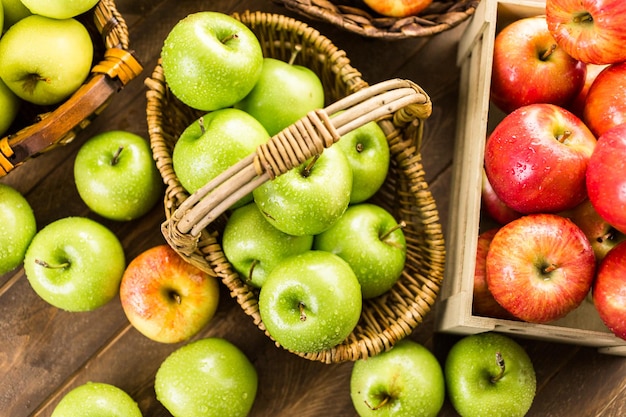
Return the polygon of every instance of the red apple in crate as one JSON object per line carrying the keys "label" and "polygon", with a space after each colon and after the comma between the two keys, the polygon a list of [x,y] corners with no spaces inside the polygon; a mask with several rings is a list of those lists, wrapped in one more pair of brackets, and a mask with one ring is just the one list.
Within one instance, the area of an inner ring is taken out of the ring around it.
{"label": "red apple in crate", "polygon": [[626,243],[620,243],[611,250],[601,262],[598,268],[596,279],[594,283],[592,293],[594,304],[598,312],[600,317],[607,327],[617,336],[626,340]]}
{"label": "red apple in crate", "polygon": [[490,96],[493,103],[507,114],[522,106],[535,103],[550,103],[562,106],[568,106],[583,87],[586,73],[586,64],[574,59],[558,46],[548,29],[544,16],[533,16],[514,21],[496,35],[494,46]]}
{"label": "red apple in crate", "polygon": [[586,198],[585,177],[588,162],[596,143],[595,137],[578,117],[561,107],[550,104],[540,103],[522,107],[507,115],[494,129],[487,140],[484,158],[485,173],[494,190],[504,203],[514,210],[524,214],[540,212],[556,212],[569,209],[579,204]]}
{"label": "red apple in crate", "polygon": [[580,92],[572,102],[568,108],[571,111],[580,118],[583,118],[583,113],[585,104],[589,89],[594,81],[600,72],[608,66],[606,65],[587,64],[587,69],[586,73],[585,82]]}
{"label": "red apple in crate", "polygon": [[588,91],[583,112],[583,120],[592,132],[598,137],[611,128],[626,122],[626,62],[622,63],[614,64],[607,67],[598,75]]}
{"label": "red apple in crate", "polygon": [[403,17],[415,15],[427,8],[431,4],[433,0],[364,0],[364,3],[374,11],[384,16],[395,17]]}
{"label": "red apple in crate", "polygon": [[597,212],[603,218],[611,225],[621,232],[626,234],[626,124],[622,124],[606,132],[598,138],[598,143],[590,159],[586,177],[586,184],[590,201]]}
{"label": "red apple in crate", "polygon": [[626,50],[624,46],[626,42],[626,2],[622,0],[546,0],[546,19],[549,29],[559,45],[571,56],[586,63],[601,64],[610,64],[626,60]]}
{"label": "red apple in crate", "polygon": [[490,217],[498,223],[502,225],[505,224],[522,216],[522,214],[512,209],[506,205],[494,191],[487,177],[484,169],[482,169],[482,176],[481,201],[483,211]]}
{"label": "red apple in crate", "polygon": [[120,298],[123,309],[130,322],[137,330],[150,339],[164,343],[175,343],[187,340],[196,334],[213,318],[219,304],[219,286],[216,279],[186,261],[167,245],[163,244],[147,249],[132,260],[125,270],[120,287]]}
{"label": "red apple in crate", "polygon": [[595,274],[596,262],[594,253],[589,241],[581,229],[570,220],[557,214],[539,213],[524,216],[501,227],[494,237],[490,245],[486,261],[486,272],[488,287],[497,302],[519,319],[534,323],[546,323],[563,317],[578,307],[588,294]]}
{"label": "red apple in crate", "polygon": [[499,229],[496,227],[485,231],[479,234],[477,244],[477,249],[473,288],[473,314],[486,317],[511,319],[514,317],[497,302],[489,290],[486,279],[486,258],[491,241]]}

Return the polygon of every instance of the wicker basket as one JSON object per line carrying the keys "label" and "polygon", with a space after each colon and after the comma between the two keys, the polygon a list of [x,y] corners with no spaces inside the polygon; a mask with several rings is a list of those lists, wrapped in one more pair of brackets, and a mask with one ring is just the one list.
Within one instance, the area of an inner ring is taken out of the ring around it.
{"label": "wicker basket", "polygon": [[143,68],[129,48],[128,29],[122,16],[117,10],[113,0],[102,0],[90,11],[77,17],[85,26],[91,35],[94,45],[94,65],[88,78],[74,94],[58,106],[47,108],[23,103],[21,110],[8,135],[0,139],[0,178],[29,159],[56,147],[70,142],[106,107],[113,95],[141,73]]}
{"label": "wicker basket", "polygon": [[276,3],[283,5],[288,9],[311,19],[330,23],[338,27],[365,37],[393,40],[412,38],[428,37],[448,30],[458,25],[473,15],[480,0],[436,0],[426,9],[417,15],[400,18],[381,16],[367,7],[362,0],[272,0]]}
{"label": "wicker basket", "polygon": [[[184,105],[172,95],[166,84],[160,63],[145,81],[147,88],[147,121],[154,157],[167,187],[165,198],[166,221],[161,225],[165,238],[186,260],[220,279],[243,309],[269,337],[258,312],[258,291],[243,282],[223,254],[219,239],[227,218],[229,205],[263,182],[284,172],[334,143],[343,134],[370,120],[377,120],[387,135],[392,155],[388,179],[373,201],[390,210],[398,219],[406,222],[405,234],[408,242],[406,267],[399,282],[386,294],[364,302],[361,320],[351,335],[337,347],[319,352],[292,352],[302,357],[327,363],[354,360],[374,355],[389,348],[414,330],[430,310],[438,294],[442,279],[445,257],[443,236],[435,202],[425,181],[418,147],[422,134],[424,121],[431,113],[431,99],[417,86],[408,80],[392,80],[370,87],[350,64],[344,53],[318,32],[301,22],[281,15],[246,12],[232,15],[253,30],[261,42],[265,56],[288,60],[295,45],[303,46],[296,63],[313,69],[321,78],[330,105],[323,110],[316,111],[274,136],[267,145],[190,196],[184,189],[174,173],[171,159],[173,148],[180,133],[202,114]],[[345,110],[331,120],[328,116]],[[285,148],[294,150],[291,158]]]}

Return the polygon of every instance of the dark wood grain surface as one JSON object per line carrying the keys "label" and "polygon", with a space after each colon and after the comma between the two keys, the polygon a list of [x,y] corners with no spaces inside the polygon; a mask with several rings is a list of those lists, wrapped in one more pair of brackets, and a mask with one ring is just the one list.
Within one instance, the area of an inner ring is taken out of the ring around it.
{"label": "dark wood grain surface", "polygon": [[[31,289],[22,268],[0,276],[0,415],[10,417],[49,416],[57,402],[70,389],[89,380],[115,384],[135,398],[145,416],[170,416],[156,400],[153,387],[155,373],[163,359],[180,345],[167,345],[150,341],[130,326],[117,299],[98,310],[87,313],[67,313],[46,304]],[[143,80],[155,65],[163,39],[176,22],[190,13],[202,10],[215,10],[227,13],[249,9],[280,13],[298,17],[268,0],[150,0],[117,0],[117,5],[130,27],[131,44],[145,68],[144,72],[117,95],[109,107],[71,144],[30,161],[0,180],[22,192],[33,207],[39,228],[59,218],[76,215],[94,218],[108,227],[120,238],[129,260],[149,247],[165,242],[158,228],[165,216],[159,205],[141,219],[129,222],[107,221],[90,212],[79,198],[73,180],[73,161],[80,144],[89,137],[106,130],[124,129],[147,137]],[[395,77],[409,78],[421,85],[429,94],[434,104],[433,113],[427,124],[422,151],[427,180],[437,202],[442,224],[446,227],[449,199],[450,171],[455,134],[459,76],[455,61],[456,45],[463,32],[463,26],[431,38],[388,42],[365,39],[325,24],[307,21],[344,50],[369,84]],[[350,363],[327,365],[302,359],[275,347],[255,326],[226,291],[222,291],[218,314],[197,338],[209,336],[224,337],[239,346],[256,366],[260,380],[258,395],[251,416],[355,416],[349,395]],[[529,416],[626,416],[626,359],[597,353],[595,349],[518,338],[534,362],[538,379],[538,392]],[[432,313],[411,337],[433,350],[442,362],[456,336],[435,333]],[[447,401],[440,416],[457,415]]]}

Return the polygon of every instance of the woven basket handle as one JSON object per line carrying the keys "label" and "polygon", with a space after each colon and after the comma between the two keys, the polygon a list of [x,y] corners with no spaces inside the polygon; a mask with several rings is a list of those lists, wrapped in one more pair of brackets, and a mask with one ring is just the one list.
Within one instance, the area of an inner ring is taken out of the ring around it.
{"label": "woven basket handle", "polygon": [[162,225],[162,232],[168,243],[182,254],[190,255],[197,249],[197,242],[203,229],[215,220],[237,201],[265,182],[300,165],[336,142],[345,134],[369,122],[391,115],[401,117],[405,120],[424,119],[430,116],[432,104],[427,94],[416,84],[409,80],[393,79],[367,87],[336,102],[323,109],[311,112],[297,122],[281,131],[250,155],[231,167],[189,196]]}

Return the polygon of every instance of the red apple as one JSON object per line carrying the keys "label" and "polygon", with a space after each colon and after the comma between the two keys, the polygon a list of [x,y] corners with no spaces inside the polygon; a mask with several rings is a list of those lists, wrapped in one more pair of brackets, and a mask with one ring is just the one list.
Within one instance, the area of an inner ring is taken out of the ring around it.
{"label": "red apple", "polygon": [[626,60],[626,10],[626,2],[622,0],[546,0],[546,19],[549,29],[559,45],[570,55],[576,59],[589,63],[598,64],[610,64]]}
{"label": "red apple", "polygon": [[150,339],[164,343],[175,343],[187,340],[199,332],[213,317],[217,309],[219,298],[219,285],[216,278],[188,263],[167,245],[158,245],[143,252],[131,261],[124,272],[120,288],[120,298],[123,309],[130,322],[137,330]]}
{"label": "red apple", "polygon": [[626,122],[626,62],[615,64],[609,66],[600,72],[590,87],[587,96],[583,110],[583,120],[589,128],[598,138],[605,132],[613,127]]}
{"label": "red apple", "polygon": [[365,4],[374,11],[384,16],[395,17],[405,17],[417,14],[427,8],[431,4],[433,0],[364,0]]}
{"label": "red apple", "polygon": [[491,241],[499,229],[496,227],[483,232],[478,236],[476,259],[473,289],[473,314],[486,317],[510,319],[515,318],[497,302],[489,290],[486,279],[486,258]]}
{"label": "red apple", "polygon": [[570,220],[557,214],[539,213],[524,216],[501,227],[492,240],[486,260],[486,272],[488,287],[496,301],[515,316],[524,321],[535,323],[546,323],[563,317],[580,305],[590,290],[595,273],[596,263],[594,252],[589,241],[581,229]]}
{"label": "red apple", "polygon": [[599,138],[595,149],[590,158],[586,176],[586,185],[591,203],[600,216],[621,233],[626,233],[626,124],[622,124],[607,131]]}
{"label": "red apple", "polygon": [[482,171],[482,177],[481,200],[483,211],[490,217],[498,223],[502,225],[505,224],[522,216],[522,214],[512,209],[506,205],[494,191],[487,177],[484,168]]}
{"label": "red apple", "polygon": [[506,114],[525,105],[536,103],[550,103],[562,106],[568,106],[583,87],[586,73],[586,64],[574,59],[558,46],[548,29],[544,16],[533,16],[515,21],[504,28],[495,38],[491,82],[491,101]]}
{"label": "red apple", "polygon": [[583,86],[580,92],[572,102],[568,108],[568,110],[572,111],[576,116],[582,119],[586,98],[590,87],[593,82],[601,71],[607,67],[607,65],[587,64],[587,68],[585,81]]}
{"label": "red apple", "polygon": [[619,338],[626,340],[626,242],[622,242],[613,248],[600,263],[597,273],[592,292],[593,301],[601,319],[610,330]]}
{"label": "red apple", "polygon": [[484,164],[487,177],[494,190],[503,202],[512,209],[524,214],[540,212],[556,212],[569,209],[579,204],[586,198],[585,179],[587,164],[596,143],[595,137],[578,117],[561,107],[549,104],[532,104],[520,108],[509,114],[497,125],[488,138],[485,149]]}

